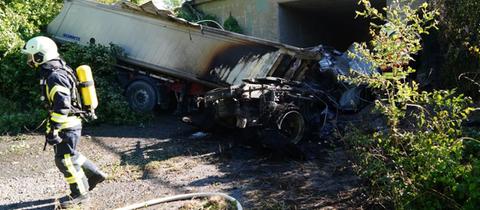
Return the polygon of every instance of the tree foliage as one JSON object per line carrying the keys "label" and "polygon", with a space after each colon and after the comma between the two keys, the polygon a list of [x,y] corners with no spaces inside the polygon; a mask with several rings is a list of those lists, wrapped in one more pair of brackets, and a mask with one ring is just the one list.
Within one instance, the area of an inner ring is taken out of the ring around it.
{"label": "tree foliage", "polygon": [[440,71],[436,72],[438,79],[437,86],[442,87],[459,87],[464,93],[480,98],[480,35],[480,1],[476,0],[433,0],[434,6],[439,9],[440,31],[438,34],[438,40],[430,44],[433,45],[438,45],[441,52],[441,61],[438,68]]}
{"label": "tree foliage", "polygon": [[243,31],[238,22],[234,17],[230,15],[224,22],[222,26],[218,19],[215,15],[207,14],[195,8],[192,2],[187,1],[180,6],[182,7],[176,7],[175,12],[176,16],[184,19],[188,21],[202,24],[207,25],[211,27],[219,28],[223,27],[225,30],[234,32],[238,33],[242,33]]}
{"label": "tree foliage", "polygon": [[416,8],[411,0],[395,1],[381,12],[372,6],[369,0],[360,0],[365,10],[356,14],[378,20],[385,24],[377,25],[372,23],[370,32],[373,38],[369,43],[357,44],[356,49],[364,60],[380,70],[380,72],[369,75],[358,74],[354,77],[346,77],[340,78],[350,83],[367,85],[375,92],[378,98],[375,102],[376,111],[384,116],[387,122],[386,127],[372,134],[359,135],[355,133],[350,135],[349,139],[358,158],[358,173],[369,180],[371,185],[371,199],[382,204],[390,204],[397,209],[419,208],[424,209],[461,208],[470,209],[479,204],[477,185],[480,181],[480,177],[474,178],[479,169],[478,158],[466,153],[466,141],[477,142],[477,140],[463,137],[461,124],[474,109],[470,107],[471,101],[468,97],[456,94],[454,90],[438,90],[431,92],[420,91],[419,84],[408,78],[415,70],[410,65],[414,55],[422,49],[421,37],[438,26],[438,11],[431,9],[426,2]]}
{"label": "tree foliage", "polygon": [[[38,70],[34,70],[26,65],[26,57],[19,52],[28,39],[42,34],[47,25],[57,14],[62,6],[62,0],[8,0],[0,2],[0,128],[0,134],[32,130],[38,126],[47,115],[40,99],[41,92],[38,83]],[[115,82],[115,75],[112,67],[115,57],[111,52],[115,48],[94,45],[85,47],[74,45],[66,45],[60,48],[68,64],[74,68],[80,64],[87,64],[92,67],[100,102],[100,106],[97,112],[100,118],[97,122],[106,122],[115,124],[136,122],[144,120],[150,116],[142,116],[131,111],[122,95],[122,91]]]}
{"label": "tree foliage", "polygon": [[61,0],[7,0],[0,2],[0,105],[0,133],[9,132],[17,132],[35,128],[42,120],[45,111],[39,106],[40,102],[39,97],[40,92],[39,88],[31,88],[37,83],[36,72],[31,70],[26,64],[26,58],[20,54],[19,49],[24,45],[26,40],[40,33],[45,26],[57,13],[61,7]]}
{"label": "tree foliage", "polygon": [[60,9],[62,0],[6,0],[0,2],[0,60],[5,56],[15,51],[24,45],[24,40],[31,37],[36,34],[40,33],[41,29],[55,16]]}
{"label": "tree foliage", "polygon": [[181,7],[184,1],[185,0],[163,0],[163,2],[169,9],[174,10],[176,8],[177,8]]}
{"label": "tree foliage", "polygon": [[230,14],[228,18],[224,21],[224,29],[230,31],[238,33],[243,33],[243,31],[237,20]]}

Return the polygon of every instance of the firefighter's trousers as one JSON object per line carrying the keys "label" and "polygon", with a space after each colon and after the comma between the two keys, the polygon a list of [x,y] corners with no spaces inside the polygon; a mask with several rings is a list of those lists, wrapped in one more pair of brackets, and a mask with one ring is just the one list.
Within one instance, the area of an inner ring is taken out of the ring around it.
{"label": "firefighter's trousers", "polygon": [[78,143],[79,143],[81,135],[81,128],[76,130],[66,130],[59,133],[60,138],[62,138],[62,142],[54,146],[55,154],[55,162],[57,167],[64,176],[66,181],[69,185],[71,192],[70,196],[75,197],[86,194],[89,190],[89,186],[88,179],[94,176],[100,176],[99,170],[93,163],[80,153],[76,149]]}

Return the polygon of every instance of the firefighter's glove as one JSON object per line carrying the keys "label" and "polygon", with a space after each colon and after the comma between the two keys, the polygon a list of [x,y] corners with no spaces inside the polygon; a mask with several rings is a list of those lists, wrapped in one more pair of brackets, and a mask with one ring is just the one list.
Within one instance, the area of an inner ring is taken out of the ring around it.
{"label": "firefighter's glove", "polygon": [[46,141],[48,144],[53,146],[54,145],[58,144],[62,142],[62,139],[58,136],[58,132],[50,132],[46,134]]}

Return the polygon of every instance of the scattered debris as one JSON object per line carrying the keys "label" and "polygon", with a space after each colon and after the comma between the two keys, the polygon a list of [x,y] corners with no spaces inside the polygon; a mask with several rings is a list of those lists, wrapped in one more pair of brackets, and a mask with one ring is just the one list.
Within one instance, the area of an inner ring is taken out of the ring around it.
{"label": "scattered debris", "polygon": [[199,131],[201,132],[192,133],[194,134],[190,135],[189,139],[201,139],[206,137],[210,134],[203,132]]}

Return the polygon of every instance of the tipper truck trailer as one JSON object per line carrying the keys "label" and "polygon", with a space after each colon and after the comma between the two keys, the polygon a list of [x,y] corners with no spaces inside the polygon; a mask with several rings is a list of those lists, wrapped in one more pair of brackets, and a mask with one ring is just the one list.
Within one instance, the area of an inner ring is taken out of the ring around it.
{"label": "tipper truck trailer", "polygon": [[89,0],[65,0],[62,11],[48,26],[48,31],[55,40],[62,42],[74,42],[82,45],[97,44],[106,45],[113,44],[122,48],[127,56],[119,57],[116,67],[120,70],[120,80],[125,88],[125,93],[129,103],[134,110],[141,111],[149,111],[158,105],[166,108],[171,102],[171,96],[176,95],[179,100],[185,96],[203,95],[207,90],[215,88],[241,84],[243,79],[266,77],[272,76],[295,80],[301,80],[307,67],[318,61],[319,55],[304,49],[298,48],[193,23],[175,17],[169,11],[157,9],[150,3],[139,6],[125,1],[112,5],[108,5]]}

